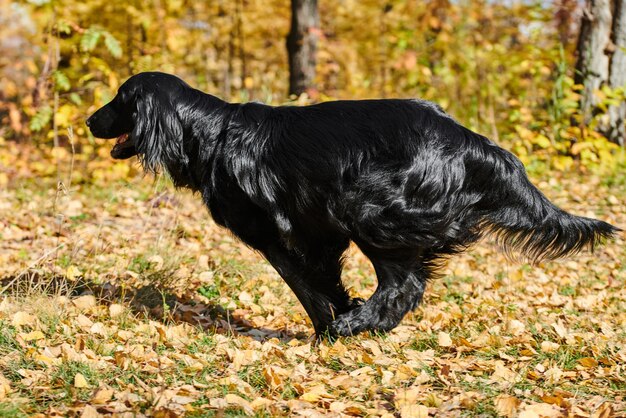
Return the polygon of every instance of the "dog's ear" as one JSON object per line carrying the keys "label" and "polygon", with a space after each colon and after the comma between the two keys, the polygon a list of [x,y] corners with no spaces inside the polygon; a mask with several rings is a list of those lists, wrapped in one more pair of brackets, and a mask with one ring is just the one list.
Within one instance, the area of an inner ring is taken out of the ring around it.
{"label": "dog's ear", "polygon": [[188,164],[188,156],[184,153],[183,130],[181,122],[169,98],[164,93],[147,91],[149,92],[139,92],[136,97],[136,108],[135,125],[131,136],[136,142],[136,147],[144,169],[153,173],[158,171],[160,167],[180,169]]}

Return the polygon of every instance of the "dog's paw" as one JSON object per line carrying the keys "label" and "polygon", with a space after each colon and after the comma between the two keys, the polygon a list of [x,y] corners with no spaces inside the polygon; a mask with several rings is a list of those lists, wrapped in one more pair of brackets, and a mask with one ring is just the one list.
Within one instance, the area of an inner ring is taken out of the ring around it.
{"label": "dog's paw", "polygon": [[367,329],[368,323],[362,319],[362,315],[363,305],[357,305],[348,312],[338,316],[329,326],[328,329],[329,334],[333,336],[353,336]]}

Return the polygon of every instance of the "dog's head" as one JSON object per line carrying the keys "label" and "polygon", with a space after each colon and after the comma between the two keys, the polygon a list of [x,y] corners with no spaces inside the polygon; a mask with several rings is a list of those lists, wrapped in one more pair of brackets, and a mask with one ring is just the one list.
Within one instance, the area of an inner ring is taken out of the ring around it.
{"label": "dog's head", "polygon": [[111,102],[99,109],[87,119],[87,125],[95,137],[110,139],[117,138],[116,142],[111,151],[111,156],[116,159],[127,159],[137,154],[145,169],[154,172],[161,166],[169,167],[173,164],[178,166],[185,165],[188,160],[183,148],[183,130],[178,112],[174,104],[179,102],[179,99],[190,87],[177,77],[167,74],[155,72],[147,72],[131,76],[119,89],[117,94]]}

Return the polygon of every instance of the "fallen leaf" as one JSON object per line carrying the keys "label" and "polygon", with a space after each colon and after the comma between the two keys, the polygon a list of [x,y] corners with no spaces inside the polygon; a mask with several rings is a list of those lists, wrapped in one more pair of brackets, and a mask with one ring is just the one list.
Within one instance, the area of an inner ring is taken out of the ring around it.
{"label": "fallen leaf", "polygon": [[77,280],[78,278],[82,276],[82,274],[78,267],[74,266],[75,265],[71,265],[65,270],[65,275],[68,280],[73,282]]}
{"label": "fallen leaf", "polygon": [[516,373],[505,366],[503,361],[499,360],[495,362],[494,372],[491,376],[492,380],[498,383],[504,384],[508,384],[517,382],[521,377]]}
{"label": "fallen leaf", "polygon": [[559,318],[559,320],[551,325],[559,337],[564,338],[568,335],[568,332],[562,321]]}
{"label": "fallen leaf", "polygon": [[494,399],[494,405],[498,414],[506,417],[510,417],[514,416],[521,402],[520,400],[513,396],[507,395],[500,395]]}
{"label": "fallen leaf", "polygon": [[36,323],[36,317],[28,312],[20,311],[15,313],[12,317],[12,321],[11,322],[14,327],[19,328],[23,326],[34,326]]}
{"label": "fallen leaf", "polygon": [[33,341],[42,339],[46,338],[42,331],[36,330],[25,334],[20,334],[20,335],[24,341]]}
{"label": "fallen leaf", "polygon": [[428,408],[424,405],[406,405],[401,408],[400,413],[401,418],[427,418],[429,415]]}
{"label": "fallen leaf", "polygon": [[86,310],[96,306],[97,303],[96,298],[92,295],[86,295],[78,297],[72,300],[72,302],[77,309],[81,310]]}
{"label": "fallen leaf", "polygon": [[586,368],[594,368],[598,366],[598,361],[591,357],[583,357],[585,358],[580,358],[578,361],[579,364]]}
{"label": "fallen leaf", "polygon": [[512,335],[517,336],[521,335],[525,330],[525,324],[518,320],[512,319],[514,320],[510,320],[507,324],[507,331],[512,334]]}
{"label": "fallen leaf", "polygon": [[236,405],[242,408],[247,414],[251,415],[255,412],[251,406],[250,402],[239,396],[234,394],[229,394],[225,395],[224,400],[230,405]]}
{"label": "fallen leaf", "polygon": [[548,341],[543,341],[541,344],[541,348],[542,352],[548,353],[552,353],[557,351],[559,349],[560,345],[556,343]]}
{"label": "fallen leaf", "polygon": [[442,347],[450,347],[453,345],[452,340],[449,334],[444,332],[439,332],[438,337],[438,345]]}
{"label": "fallen leaf", "polygon": [[74,387],[79,388],[86,388],[90,386],[84,376],[80,373],[76,373],[74,377]]}
{"label": "fallen leaf", "polygon": [[545,403],[537,403],[535,404],[527,405],[520,413],[519,418],[554,418],[561,417],[564,415],[561,411],[561,409],[554,405]]}
{"label": "fallen leaf", "polygon": [[104,404],[111,400],[115,391],[111,388],[105,387],[99,387],[96,392],[90,401],[96,404]]}
{"label": "fallen leaf", "polygon": [[80,416],[82,418],[96,418],[101,417],[101,416],[95,408],[90,405],[85,405],[82,412]]}
{"label": "fallen leaf", "polygon": [[116,318],[123,314],[126,310],[124,306],[119,304],[113,304],[109,305],[109,314],[111,318]]}
{"label": "fallen leaf", "polygon": [[239,301],[240,301],[246,304],[251,303],[255,300],[254,299],[253,296],[249,293],[245,291],[242,291],[239,295],[238,297]]}

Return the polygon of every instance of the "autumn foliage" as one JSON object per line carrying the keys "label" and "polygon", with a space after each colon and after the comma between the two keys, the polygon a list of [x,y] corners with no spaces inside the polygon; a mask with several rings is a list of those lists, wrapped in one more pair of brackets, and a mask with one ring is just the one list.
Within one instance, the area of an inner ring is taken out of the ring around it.
{"label": "autumn foliage", "polygon": [[[316,89],[299,102],[370,97],[419,97],[437,102],[463,123],[515,151],[525,163],[535,162],[538,168],[570,169],[578,161],[585,167],[612,172],[623,155],[593,129],[600,116],[583,126],[578,103],[579,86],[573,84],[576,36],[576,2],[495,2],[484,0],[450,1],[446,0],[377,2],[348,0],[339,2],[320,2],[321,28],[316,29],[319,38]],[[289,29],[290,9],[287,1],[238,0],[218,2],[163,1],[159,3],[106,1],[72,2],[49,1],[20,3],[1,0],[2,42],[0,116],[6,126],[0,133],[3,138],[44,143],[53,139],[55,128],[63,144],[67,127],[72,126],[80,144],[94,141],[84,130],[83,122],[87,113],[110,99],[122,81],[135,72],[155,69],[176,73],[196,87],[232,101],[258,100],[276,104],[287,102],[288,71],[285,41]],[[607,89],[597,92],[604,107],[622,99],[623,92]]]}
{"label": "autumn foliage", "polygon": [[[577,1],[403,0],[321,0],[316,87],[299,97],[289,97],[286,46],[291,11],[287,0],[152,1],[0,0],[0,417],[47,416],[236,416],[425,417],[430,416],[613,417],[626,411],[626,248],[623,235],[593,253],[533,266],[506,260],[492,242],[484,242],[442,267],[441,277],[429,284],[423,304],[389,335],[366,335],[315,344],[306,314],[288,287],[263,259],[214,224],[196,195],[174,190],[165,176],[145,177],[136,163],[109,159],[110,144],[89,136],[84,124],[86,116],[110,99],[128,75],[149,69],[176,73],[197,88],[232,101],[260,100],[267,103],[300,105],[316,101],[378,97],[419,97],[437,102],[461,122],[516,153],[524,161],[535,183],[559,206],[576,214],[602,219],[622,228],[626,226],[626,188],[622,150],[594,130],[607,107],[623,99],[623,91],[598,90],[599,111],[588,125],[583,124],[573,70],[579,11]],[[368,260],[354,247],[346,256],[344,280],[352,295],[366,297],[375,289],[375,274]]]}

